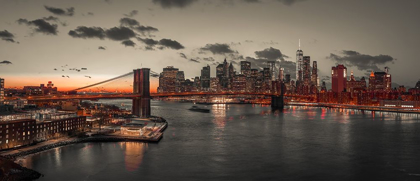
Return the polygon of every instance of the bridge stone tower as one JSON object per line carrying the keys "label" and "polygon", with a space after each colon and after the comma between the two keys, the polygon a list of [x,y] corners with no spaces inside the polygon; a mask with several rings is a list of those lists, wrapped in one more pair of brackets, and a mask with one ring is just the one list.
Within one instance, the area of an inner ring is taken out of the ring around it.
{"label": "bridge stone tower", "polygon": [[137,69],[133,70],[134,72],[133,94],[138,94],[141,96],[139,97],[133,98],[132,110],[132,114],[144,118],[150,117],[151,112],[150,101],[150,80],[149,82],[150,69],[148,68],[143,68],[141,69]]}
{"label": "bridge stone tower", "polygon": [[271,100],[271,107],[275,109],[283,109],[284,107],[284,93],[286,89],[285,90],[285,85],[283,81],[280,81],[279,87],[278,90],[280,90],[280,94],[278,95],[272,95]]}

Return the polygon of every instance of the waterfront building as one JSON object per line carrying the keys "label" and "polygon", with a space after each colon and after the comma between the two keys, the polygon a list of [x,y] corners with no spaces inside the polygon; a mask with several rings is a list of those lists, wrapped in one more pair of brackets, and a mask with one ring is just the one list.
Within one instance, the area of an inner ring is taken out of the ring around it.
{"label": "waterfront building", "polygon": [[53,111],[49,110],[36,110],[38,111],[27,112],[25,113],[2,116],[0,122],[0,149],[6,149],[31,144],[35,141],[39,141],[62,137],[71,134],[75,134],[78,132],[83,131],[86,123],[86,117],[82,116],[78,116],[74,113]]}
{"label": "waterfront building", "polygon": [[316,86],[318,89],[319,84],[318,80],[319,81],[317,70],[317,61],[313,61],[312,71],[311,80],[312,85]]}
{"label": "waterfront building", "polygon": [[251,62],[247,61],[242,61],[240,62],[241,66],[241,74],[245,75],[246,77],[250,77],[251,75]]}
{"label": "waterfront building", "polygon": [[202,68],[201,73],[200,82],[201,80],[201,90],[204,91],[209,91],[210,89],[210,67],[208,64],[207,66]]}
{"label": "waterfront building", "polygon": [[237,75],[235,75],[233,79],[232,88],[233,91],[236,92],[244,92],[246,91],[246,87],[247,77],[245,75],[241,74]]}
{"label": "waterfront building", "polygon": [[374,72],[372,71],[369,78],[369,90],[374,92],[378,92],[387,91],[387,92],[391,91],[392,87],[391,86],[391,74],[389,74],[389,68],[387,67],[385,67],[385,71],[383,72]]}
{"label": "waterfront building", "polygon": [[176,79],[175,92],[184,92],[185,90],[184,86],[185,82],[185,78],[184,71],[178,71],[177,76],[176,74]]}
{"label": "waterfront building", "polygon": [[331,74],[332,82],[332,91],[336,93],[339,93],[345,91],[346,87],[347,79],[347,68],[343,65],[340,64],[335,67],[332,67],[332,76]]}
{"label": "waterfront building", "polygon": [[201,90],[201,81],[199,77],[197,75],[194,79],[193,86],[193,90],[191,91],[196,92],[200,92]]}
{"label": "waterfront building", "polygon": [[211,77],[213,78],[210,78],[210,91],[213,92],[218,92],[222,89],[221,88],[219,81],[219,78],[215,77]]}
{"label": "waterfront building", "polygon": [[310,56],[303,56],[303,79],[304,85],[308,86],[309,84],[310,86],[311,79],[310,62]]}
{"label": "waterfront building", "polygon": [[46,87],[44,84],[40,84],[40,86],[24,86],[23,91],[24,91],[26,95],[30,96],[31,95],[53,95],[58,93],[57,88],[58,87],[52,87],[55,85],[51,82],[53,81],[49,81]]}
{"label": "waterfront building", "polygon": [[158,93],[167,92],[175,92],[176,82],[176,80],[179,69],[172,66],[167,66],[169,67],[163,68],[163,72],[160,74],[159,78],[159,82]]}
{"label": "waterfront building", "polygon": [[363,76],[360,80],[356,80],[353,74],[353,71],[351,71],[351,75],[349,80],[347,81],[346,86],[347,91],[352,93],[356,91],[358,92],[362,91],[366,91],[366,81],[364,77]]}

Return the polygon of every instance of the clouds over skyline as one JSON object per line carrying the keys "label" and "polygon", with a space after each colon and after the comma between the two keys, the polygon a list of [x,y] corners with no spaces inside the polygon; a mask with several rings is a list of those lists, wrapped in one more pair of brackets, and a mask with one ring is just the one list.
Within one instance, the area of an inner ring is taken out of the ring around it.
{"label": "clouds over skyline", "polygon": [[57,28],[58,28],[57,24],[50,23],[43,19],[37,19],[30,21],[26,19],[21,18],[16,21],[20,24],[23,24],[32,27],[34,27],[34,32],[37,32],[42,33],[48,35],[57,35],[58,31]]}
{"label": "clouds over skyline", "polygon": [[0,38],[5,41],[15,43],[16,41],[14,40],[15,36],[13,34],[6,30],[2,30],[4,31],[0,31]]}
{"label": "clouds over skyline", "polygon": [[165,9],[174,8],[184,8],[199,0],[153,0],[153,3],[159,5],[163,8]]}
{"label": "clouds over skyline", "polygon": [[226,44],[214,43],[216,44],[207,44],[203,47],[199,49],[202,51],[208,51],[215,55],[217,54],[222,55],[233,53],[235,53],[235,51],[231,49],[230,45]]}
{"label": "clouds over skyline", "polygon": [[388,55],[382,55],[382,54],[374,56],[365,54],[362,54],[356,51],[350,50],[344,50],[339,53],[343,55],[332,54],[334,53],[332,53],[328,56],[326,58],[331,60],[337,63],[338,64],[343,64],[346,66],[351,67],[355,67],[359,70],[364,71],[379,71],[384,70],[378,67],[380,65],[386,66],[384,65],[392,62],[393,64],[396,59]]}
{"label": "clouds over skyline", "polygon": [[150,35],[150,33],[160,31],[157,28],[149,26],[145,26],[141,25],[140,24],[137,20],[129,18],[121,18],[120,21],[121,26],[126,26],[131,28],[139,32],[143,35]]}
{"label": "clouds over skyline", "polygon": [[0,64],[5,64],[6,65],[11,64],[13,63],[7,60],[4,60],[0,62]]}
{"label": "clouds over skyline", "polygon": [[73,16],[74,14],[75,9],[76,8],[72,7],[65,9],[52,7],[48,6],[44,6],[46,10],[56,15],[65,16]]}

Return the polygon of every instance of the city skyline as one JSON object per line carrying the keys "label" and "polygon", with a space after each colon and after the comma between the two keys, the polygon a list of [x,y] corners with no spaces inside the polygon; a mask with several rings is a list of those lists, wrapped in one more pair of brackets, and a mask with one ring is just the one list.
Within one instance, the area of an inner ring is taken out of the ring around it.
{"label": "city skyline", "polygon": [[[310,55],[312,61],[318,61],[319,76],[321,80],[330,75],[330,68],[338,64],[343,64],[359,78],[363,76],[367,78],[371,70],[376,71],[386,66],[391,67],[390,71],[393,75],[393,82],[410,87],[414,86],[418,78],[412,75],[419,63],[414,60],[416,33],[420,25],[410,23],[416,12],[412,9],[417,2],[409,1],[402,3],[387,1],[376,7],[380,1],[364,2],[355,2],[273,1],[217,1],[212,3],[200,1],[161,1],[156,0],[139,2],[127,1],[99,1],[80,4],[81,1],[4,1],[2,7],[0,20],[1,42],[0,56],[2,77],[6,80],[6,88],[27,85],[37,85],[51,80],[61,89],[69,89],[96,82],[128,72],[135,68],[149,67],[157,73],[168,65],[173,65],[185,71],[185,77],[190,78],[200,75],[201,67],[209,64],[212,70],[225,58],[229,61],[233,61],[235,69],[239,71],[239,62],[245,60],[251,61],[254,67],[262,67],[267,60],[282,61],[286,71],[292,71],[296,59],[295,55],[299,38],[305,55]],[[89,36],[78,26],[99,27],[99,33]],[[398,29],[392,27],[382,28],[386,21],[408,28]],[[328,10],[330,14],[343,15],[342,19],[326,16],[322,10]],[[54,28],[45,30],[36,22],[46,22]],[[151,79],[151,89],[155,91],[158,84],[156,79]],[[381,13],[378,8],[390,10],[392,6],[392,12],[400,12],[398,16],[386,11]],[[355,15],[353,9],[361,5],[360,15]],[[86,71],[79,72],[69,69],[87,67]],[[322,3],[326,3],[335,8],[323,9]],[[361,17],[373,11],[377,14]],[[59,71],[64,65],[68,65],[64,71]],[[312,24],[314,20],[318,20],[319,25]],[[215,70],[211,72],[211,77],[215,77]],[[28,10],[17,13],[16,9]],[[389,37],[391,31],[398,32]],[[262,17],[267,21],[257,21]],[[369,23],[375,19],[378,23]],[[70,76],[63,79],[62,75]],[[375,33],[370,31],[382,30]],[[357,22],[355,25],[348,22]],[[369,21],[363,19],[367,17]]]}

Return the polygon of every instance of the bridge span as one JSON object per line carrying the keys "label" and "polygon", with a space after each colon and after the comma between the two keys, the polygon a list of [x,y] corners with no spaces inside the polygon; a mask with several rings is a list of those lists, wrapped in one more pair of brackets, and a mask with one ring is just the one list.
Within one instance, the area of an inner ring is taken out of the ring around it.
{"label": "bridge span", "polygon": [[[155,73],[148,68],[141,68],[117,77],[79,88],[72,90],[74,92],[92,87],[116,80],[125,77],[129,76],[134,75],[133,86],[133,93],[115,94],[108,93],[90,94],[84,94],[62,95],[33,96],[21,97],[31,101],[44,101],[75,100],[86,100],[109,99],[133,99],[133,104],[132,111],[134,115],[141,117],[150,117],[150,100],[154,97],[164,97],[187,96],[202,96],[245,95],[270,96],[272,102],[271,106],[274,108],[283,108],[283,97],[297,97],[304,98],[305,96],[299,95],[283,95],[285,88],[283,82],[280,86],[280,93],[275,94],[271,93],[261,93],[239,92],[191,92],[169,93],[150,93],[150,73]],[[306,96],[306,97],[310,98],[312,96]]]}

